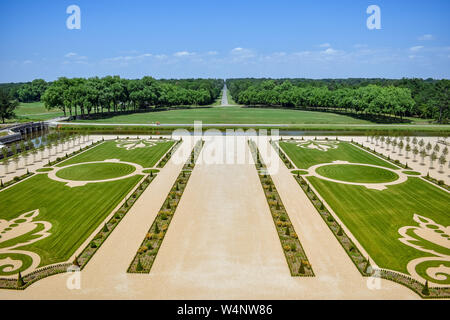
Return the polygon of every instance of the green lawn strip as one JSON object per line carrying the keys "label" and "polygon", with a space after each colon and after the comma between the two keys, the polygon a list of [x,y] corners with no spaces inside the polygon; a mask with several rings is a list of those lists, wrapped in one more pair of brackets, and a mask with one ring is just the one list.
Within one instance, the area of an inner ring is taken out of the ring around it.
{"label": "green lawn strip", "polygon": [[174,154],[181,144],[183,140],[180,137],[180,140],[176,141],[169,151],[168,150],[162,159],[161,159],[157,165],[158,168],[162,168],[165,166],[172,156]]}
{"label": "green lawn strip", "polygon": [[171,189],[144,239],[139,248],[127,271],[129,273],[150,273],[151,269],[168,229],[191,175],[200,151],[204,144],[204,141],[198,141],[191,153],[191,154]]}
{"label": "green lawn strip", "polygon": [[305,170],[295,170],[291,171],[292,174],[297,175],[305,175],[309,174],[309,172]]}
{"label": "green lawn strip", "polygon": [[134,166],[122,163],[113,163],[106,162],[102,163],[91,163],[81,164],[69,167],[64,168],[60,170],[56,173],[56,176],[63,179],[77,181],[90,181],[110,179],[128,175],[132,173],[136,170]]}
{"label": "green lawn strip", "polygon": [[289,157],[299,169],[307,169],[314,165],[328,163],[338,160],[343,161],[347,161],[351,163],[356,163],[369,164],[386,167],[392,169],[396,169],[398,168],[384,160],[375,157],[369,153],[354,146],[350,143],[340,141],[336,149],[328,149],[328,151],[322,151],[313,149],[302,148],[296,145],[300,142],[298,141],[288,141],[290,142],[280,141],[279,144],[282,149]]}
{"label": "green lawn strip", "polygon": [[160,172],[160,170],[156,169],[148,169],[141,171],[146,174],[151,174]]}
{"label": "green lawn strip", "polygon": [[86,162],[101,161],[109,159],[118,159],[124,162],[130,162],[138,164],[145,168],[153,167],[157,162],[170,148],[175,142],[173,141],[165,141],[159,142],[154,146],[151,147],[137,148],[130,150],[124,148],[120,148],[116,146],[117,141],[113,140],[114,141],[106,141],[95,148],[87,151],[63,162],[57,164],[58,167],[67,166],[67,165]]}
{"label": "green lawn strip", "polygon": [[256,167],[264,193],[265,194],[283,251],[292,276],[312,277],[314,274],[312,267],[300,242],[286,210],[279,195],[271,177],[267,172],[267,169],[261,158],[259,151],[254,141],[249,141],[249,145]]}
{"label": "green lawn strip", "polygon": [[80,187],[70,188],[60,182],[52,180],[45,175],[36,175],[0,193],[0,210],[2,219],[10,220],[23,213],[39,209],[40,213],[36,220],[47,221],[51,223],[50,236],[34,243],[18,248],[20,249],[32,251],[40,255],[41,259],[40,267],[68,260],[71,256],[97,227],[99,223],[105,219],[123,198],[136,184],[143,177],[139,175],[117,181],[90,184]]}
{"label": "green lawn strip", "polygon": [[53,171],[53,168],[39,168],[41,169],[37,169],[36,172],[39,173],[44,173]]}
{"label": "green lawn strip", "polygon": [[[222,123],[241,124],[370,124],[370,122],[365,120],[357,119],[344,115],[330,113],[311,111],[291,110],[272,108],[249,108],[237,106],[222,107],[186,109],[163,111],[118,115],[102,119],[88,120],[76,120],[76,122],[93,122],[98,123],[141,124],[154,123],[158,122],[164,124],[183,124],[192,123],[195,121],[201,121],[205,123],[224,124]],[[228,103],[232,104],[233,100]]]}
{"label": "green lawn strip", "polygon": [[420,176],[421,174],[420,172],[405,170],[401,172],[408,175],[413,175]]}
{"label": "green lawn strip", "polygon": [[316,169],[316,173],[324,177],[329,178],[335,180],[358,183],[376,183],[391,182],[396,180],[400,177],[397,174],[391,171],[375,167],[363,166],[358,165],[338,164],[331,164],[320,167]]}

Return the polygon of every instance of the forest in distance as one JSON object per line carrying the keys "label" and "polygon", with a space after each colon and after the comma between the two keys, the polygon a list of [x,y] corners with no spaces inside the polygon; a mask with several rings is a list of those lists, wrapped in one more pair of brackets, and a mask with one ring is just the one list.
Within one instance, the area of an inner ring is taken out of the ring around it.
{"label": "forest in distance", "polygon": [[228,89],[236,102],[244,105],[265,106],[278,106],[288,108],[296,107],[317,110],[337,111],[341,110],[374,115],[386,115],[396,117],[410,116],[424,118],[434,119],[439,123],[448,123],[449,116],[450,86],[450,80],[414,79],[402,79],[398,80],[382,79],[324,79],[320,80],[302,79],[261,79],[246,78],[242,79],[230,79],[226,81]]}
{"label": "forest in distance", "polygon": [[140,79],[125,79],[118,76],[108,76],[101,78],[70,78],[62,77],[52,83],[39,79],[26,83],[0,84],[0,90],[6,91],[10,98],[22,102],[43,102],[47,109],[59,109],[69,116],[88,118],[94,115],[98,117],[125,112],[150,111],[168,107],[203,106],[211,105],[219,98],[225,81],[233,99],[239,104],[247,106],[262,107],[295,108],[322,111],[341,112],[397,118],[410,117],[433,119],[438,123],[445,124],[449,121],[450,80],[416,79],[324,79],[318,80],[297,78],[287,79],[244,78],[223,80],[219,79],[157,79],[147,76]]}

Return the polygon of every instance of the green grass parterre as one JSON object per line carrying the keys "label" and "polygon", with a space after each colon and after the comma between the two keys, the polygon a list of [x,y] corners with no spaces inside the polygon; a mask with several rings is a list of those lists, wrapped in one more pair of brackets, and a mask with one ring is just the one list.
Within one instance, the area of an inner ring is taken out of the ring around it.
{"label": "green grass parterre", "polygon": [[[408,246],[399,241],[400,236],[399,231],[400,227],[417,225],[412,216],[417,214],[427,217],[444,226],[450,225],[450,216],[447,211],[450,206],[450,194],[416,177],[408,177],[407,181],[403,183],[389,186],[384,190],[372,190],[362,186],[350,185],[327,181],[313,176],[307,176],[306,178],[360,243],[379,267],[397,271],[408,274],[406,267],[409,261],[430,255]],[[338,148],[322,151],[301,148],[292,142],[280,142],[281,147],[295,163],[297,167],[306,169],[316,164],[327,163],[337,160],[349,161],[355,163],[364,163],[384,166],[393,169],[392,165],[359,148],[348,143],[340,143]],[[355,175],[348,171],[340,171],[336,169],[333,174],[341,180],[348,181],[355,180]],[[377,181],[379,177],[376,172],[368,172],[363,178],[372,181]],[[431,247],[450,254],[449,249],[437,248],[433,243],[426,243]],[[430,277],[421,270],[417,270],[421,276],[431,281]],[[441,283],[450,284],[448,278]]]}

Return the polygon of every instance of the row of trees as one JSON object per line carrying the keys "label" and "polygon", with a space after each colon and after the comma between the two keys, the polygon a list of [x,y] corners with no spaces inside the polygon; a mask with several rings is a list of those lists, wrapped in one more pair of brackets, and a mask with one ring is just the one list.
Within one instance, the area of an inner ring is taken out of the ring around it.
{"label": "row of trees", "polygon": [[403,156],[402,152],[405,152],[405,158],[410,159],[409,154],[413,153],[413,162],[417,162],[416,158],[420,155],[421,161],[420,165],[425,165],[425,158],[429,157],[430,164],[429,169],[434,169],[434,162],[438,160],[440,167],[439,172],[444,173],[444,165],[448,162],[450,169],[450,164],[447,160],[449,150],[447,146],[442,147],[437,143],[433,146],[431,142],[425,143],[425,141],[416,137],[392,137],[386,136],[374,135],[372,136],[367,136],[367,142],[369,142],[377,147],[384,148],[388,151],[394,153],[398,152],[399,156]]}
{"label": "row of trees", "polygon": [[70,79],[63,77],[53,82],[43,95],[41,99],[47,108],[60,108],[65,114],[86,116],[105,113],[142,110],[172,106],[195,105],[207,105],[213,103],[218,97],[224,84],[223,80],[211,79],[167,80],[156,80],[151,77],[133,80],[123,79],[118,76],[108,76],[103,78],[76,78]]}
{"label": "row of trees", "polygon": [[366,113],[375,115],[412,116],[435,119],[440,123],[447,123],[449,118],[450,80],[414,79],[388,80],[384,79],[330,79],[320,80],[298,79],[232,79],[227,81],[227,85],[233,98],[239,103],[249,105],[259,105],[289,107],[316,108],[323,108],[337,111],[343,109],[358,113]]}
{"label": "row of trees", "polygon": [[[9,164],[13,162],[15,163],[15,171],[17,171],[21,156],[24,160],[24,165],[27,166],[29,165],[45,159],[45,151],[47,151],[47,159],[50,159],[50,156],[66,152],[69,148],[79,146],[89,140],[89,136],[86,134],[73,134],[61,132],[54,133],[42,136],[36,144],[30,139],[26,140],[22,140],[18,143],[14,143],[7,147],[1,148],[2,163],[4,167],[4,174],[8,173]],[[34,157],[33,160],[30,164],[30,156]]]}

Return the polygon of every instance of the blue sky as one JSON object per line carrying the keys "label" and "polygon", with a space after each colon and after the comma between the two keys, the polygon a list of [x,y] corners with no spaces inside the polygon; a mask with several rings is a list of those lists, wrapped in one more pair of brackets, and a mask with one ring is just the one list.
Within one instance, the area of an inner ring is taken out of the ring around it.
{"label": "blue sky", "polygon": [[[391,78],[414,77],[449,78],[450,72],[450,0],[417,1],[413,0],[366,1],[362,0],[290,0],[229,0],[225,1],[207,0],[69,0],[0,0],[0,82],[28,81],[37,78],[53,80],[60,76],[79,77],[118,75],[128,78],[138,78],[148,74],[157,78],[214,77],[220,78],[243,77],[294,77],[317,78],[379,77]],[[66,8],[73,3],[81,8],[81,30],[69,30],[66,26]],[[367,7],[374,4],[381,8],[381,30],[370,30],[366,27]]]}

